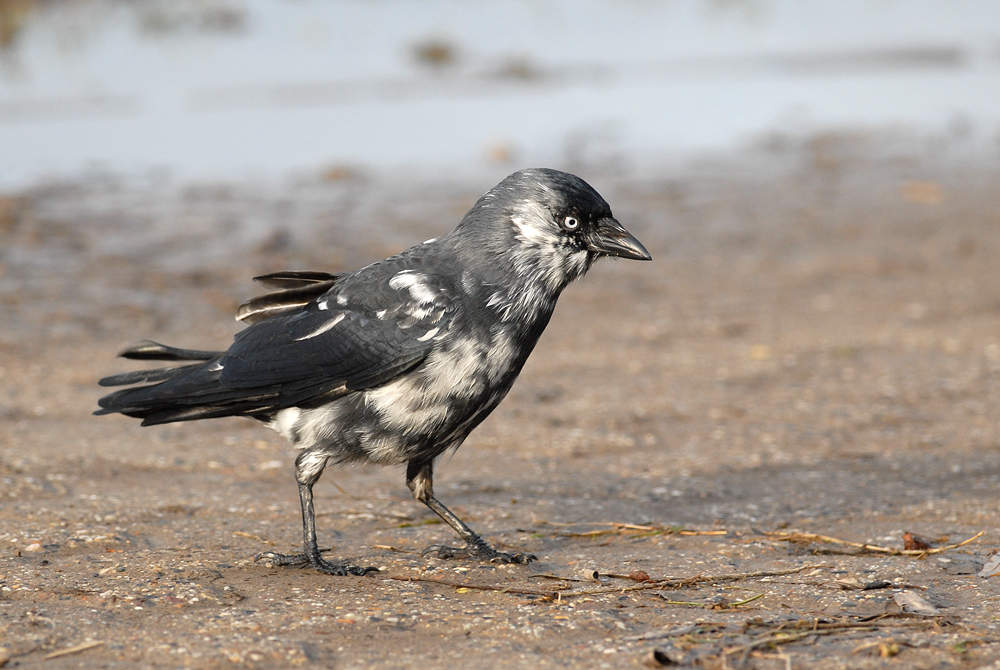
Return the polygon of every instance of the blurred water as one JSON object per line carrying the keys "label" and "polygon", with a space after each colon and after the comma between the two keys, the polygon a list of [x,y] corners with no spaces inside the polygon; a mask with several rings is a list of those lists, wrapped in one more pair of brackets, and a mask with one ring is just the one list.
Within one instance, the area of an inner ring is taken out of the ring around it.
{"label": "blurred water", "polygon": [[79,0],[30,5],[7,23],[18,28],[0,51],[0,188],[11,189],[94,171],[130,174],[159,171],[184,180],[270,179],[291,173],[349,169],[502,174],[528,164],[627,170],[669,164],[706,151],[728,151],[776,135],[804,136],[837,128],[943,137],[973,152],[996,154],[1000,125],[1000,3],[983,0],[928,1],[858,0],[802,3],[796,0],[510,0],[485,3],[466,0],[150,0],[130,2]]}

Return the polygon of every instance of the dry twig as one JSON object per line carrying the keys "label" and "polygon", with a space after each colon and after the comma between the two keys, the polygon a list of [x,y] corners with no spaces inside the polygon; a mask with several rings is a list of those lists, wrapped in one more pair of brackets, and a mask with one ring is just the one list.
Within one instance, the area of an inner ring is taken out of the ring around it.
{"label": "dry twig", "polygon": [[239,531],[232,533],[236,536],[244,537],[255,540],[268,545],[269,546],[276,546],[277,543],[273,541],[267,540],[257,535]]}
{"label": "dry twig", "polygon": [[432,583],[462,589],[489,591],[514,594],[519,595],[531,595],[543,597],[555,597],[561,593],[557,590],[553,590],[543,591],[513,587],[455,582],[445,580],[416,577],[388,576],[387,579],[396,581]]}
{"label": "dry twig", "polygon": [[674,588],[699,584],[777,576],[791,575],[807,570],[826,566],[814,564],[807,564],[797,568],[778,571],[760,571],[749,573],[728,573],[717,575],[697,575],[686,578],[671,578],[652,580],[629,586],[600,588],[575,591],[556,589],[544,591],[494,585],[472,584],[420,577],[388,576],[387,579],[398,581],[413,581],[438,584],[451,587],[553,598],[563,598],[592,595],[598,595],[654,589]]}
{"label": "dry twig", "polygon": [[700,607],[708,609],[729,609],[741,606],[755,601],[765,596],[761,593],[746,599],[734,602],[707,602],[685,601],[675,601],[664,598],[662,599],[666,604],[688,606]]}
{"label": "dry twig", "polygon": [[403,553],[416,554],[421,554],[420,551],[398,547],[390,545],[384,545],[377,544],[369,546],[372,547],[370,548],[387,550],[395,552]]}
{"label": "dry twig", "polygon": [[697,575],[685,578],[674,578],[656,579],[630,586],[588,590],[563,593],[561,597],[584,595],[596,595],[608,593],[618,593],[661,588],[675,588],[697,584],[760,578],[795,574],[806,570],[828,566],[816,564],[807,564],[797,568],[778,571],[760,571],[748,573],[727,573],[716,575]]}
{"label": "dry twig", "polygon": [[890,555],[924,556],[939,553],[960,547],[972,542],[986,533],[982,531],[960,543],[925,550],[921,549],[915,550],[898,549],[862,543],[858,543],[813,533],[777,531],[763,533],[770,537],[774,537],[781,541],[796,542],[814,542],[828,544],[838,544],[858,548],[864,551],[883,553]]}
{"label": "dry twig", "polygon": [[561,532],[556,534],[561,537],[596,537],[604,535],[614,535],[628,533],[635,533],[634,537],[665,534],[669,535],[674,534],[690,536],[707,535],[725,535],[730,531],[724,530],[692,530],[679,526],[665,526],[657,524],[644,525],[619,522],[584,522],[566,523],[546,521],[541,521],[546,525],[561,527],[590,526],[605,526],[609,528],[580,532]]}
{"label": "dry twig", "polygon": [[730,647],[723,650],[719,656],[725,657],[740,654],[743,661],[754,650],[764,647],[776,649],[780,646],[804,640],[811,636],[832,635],[839,633],[857,633],[872,632],[882,628],[893,627],[893,628],[914,626],[926,627],[934,623],[925,621],[888,622],[886,617],[880,617],[866,622],[837,622],[821,623],[817,620],[809,621],[785,622],[762,634],[747,644]]}
{"label": "dry twig", "polygon": [[[724,658],[731,655],[740,654],[743,661],[753,650],[764,647],[777,648],[778,646],[800,641],[812,636],[831,635],[842,631],[838,629],[824,629],[808,630],[795,633],[785,632],[780,630],[770,631],[747,644],[726,648],[719,654]],[[873,625],[866,628],[860,627],[851,628],[852,632],[873,631],[877,629]]]}
{"label": "dry twig", "polygon": [[49,660],[83,652],[96,647],[104,645],[104,641],[91,641],[53,652],[45,656],[43,660]]}

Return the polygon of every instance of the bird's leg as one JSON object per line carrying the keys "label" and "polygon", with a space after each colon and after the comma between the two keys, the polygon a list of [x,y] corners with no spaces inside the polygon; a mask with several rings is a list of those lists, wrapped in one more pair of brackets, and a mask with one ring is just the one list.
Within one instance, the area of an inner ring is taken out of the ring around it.
{"label": "bird's leg", "polygon": [[498,551],[492,547],[457,516],[433,496],[433,461],[409,461],[407,469],[407,485],[416,500],[423,503],[453,528],[466,543],[466,547],[458,548],[442,545],[433,545],[424,549],[423,554],[433,553],[440,558],[458,558],[462,557],[479,558],[495,563],[508,563],[527,564],[538,559],[535,555],[519,552],[511,553]]}
{"label": "bird's leg", "polygon": [[316,458],[310,458],[308,451],[303,451],[296,462],[297,469],[296,474],[302,513],[304,553],[289,555],[280,554],[275,552],[264,552],[256,557],[255,561],[265,560],[275,566],[309,565],[326,574],[342,576],[351,575],[363,576],[370,572],[378,572],[378,567],[363,567],[332,563],[322,558],[317,540],[312,488],[325,466],[325,458],[323,458],[319,467],[315,467]]}

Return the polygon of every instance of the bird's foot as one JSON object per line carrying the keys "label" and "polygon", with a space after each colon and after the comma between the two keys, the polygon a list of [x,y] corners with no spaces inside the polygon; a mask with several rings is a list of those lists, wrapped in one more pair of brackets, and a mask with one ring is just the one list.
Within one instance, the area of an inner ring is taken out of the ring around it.
{"label": "bird's foot", "polygon": [[467,558],[483,560],[490,563],[526,565],[533,561],[538,561],[537,557],[533,554],[518,552],[502,552],[493,548],[480,538],[475,539],[464,547],[453,547],[445,545],[432,545],[424,549],[420,554],[425,555],[432,555],[441,559]]}
{"label": "bird's foot", "polygon": [[379,567],[364,567],[349,565],[340,565],[324,560],[318,556],[312,557],[304,553],[289,555],[280,554],[275,552],[264,552],[255,557],[254,562],[262,561],[274,567],[291,566],[306,566],[311,565],[322,573],[337,576],[345,576],[349,575],[362,576],[372,572],[379,572]]}

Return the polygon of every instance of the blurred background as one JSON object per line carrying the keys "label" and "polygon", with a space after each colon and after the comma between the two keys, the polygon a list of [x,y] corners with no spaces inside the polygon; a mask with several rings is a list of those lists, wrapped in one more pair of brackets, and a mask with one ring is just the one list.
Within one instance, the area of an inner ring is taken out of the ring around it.
{"label": "blurred background", "polygon": [[[482,193],[518,167],[547,166],[576,172],[594,186],[653,255],[653,263],[602,263],[567,292],[511,394],[435,474],[443,500],[492,540],[536,553],[553,574],[725,574],[815,561],[760,534],[788,528],[901,549],[906,532],[953,542],[987,530],[961,562],[823,554],[832,576],[905,580],[948,613],[948,626],[896,630],[901,667],[980,667],[1000,657],[996,632],[1000,582],[974,577],[1000,539],[1000,3],[993,0],[148,0],[0,0],[0,640],[21,663],[90,639],[106,643],[68,661],[88,667],[285,667],[330,658],[340,667],[377,667],[384,650],[404,649],[415,668],[455,668],[450,652],[488,667],[633,666],[650,631],[679,625],[704,612],[666,603],[613,596],[529,624],[522,598],[490,601],[488,621],[429,590],[397,593],[407,582],[345,590],[308,571],[275,579],[248,559],[268,546],[286,552],[300,542],[291,448],[253,422],[233,419],[145,428],[123,417],[93,417],[101,376],[135,368],[113,355],[143,337],[197,350],[225,348],[239,327],[232,314],[259,290],[250,277],[281,270],[348,271],[450,230]],[[409,552],[453,537],[412,503],[398,468],[329,470],[316,492],[321,528],[343,557],[405,573],[431,565]],[[779,617],[860,614],[875,593],[808,579],[770,583],[760,606]],[[852,632],[797,646],[795,667],[859,667],[858,641]],[[656,524],[654,534],[616,539],[551,531],[586,522]],[[288,596],[290,581],[331,593],[320,602]],[[431,628],[383,627],[419,611]],[[712,612],[736,624],[763,610]],[[356,618],[323,623],[333,605]],[[677,536],[678,528],[715,529],[712,536]]]}
{"label": "blurred background", "polygon": [[925,1],[859,0],[804,2],[793,0],[424,0],[0,0],[0,188],[8,190],[86,174],[157,174],[187,180],[267,179],[320,172],[415,170],[424,175],[473,174],[487,182],[525,165],[556,165],[648,174],[708,153],[729,152],[847,129],[942,144],[955,151],[994,156],[1000,151],[1000,4],[986,0]]}

